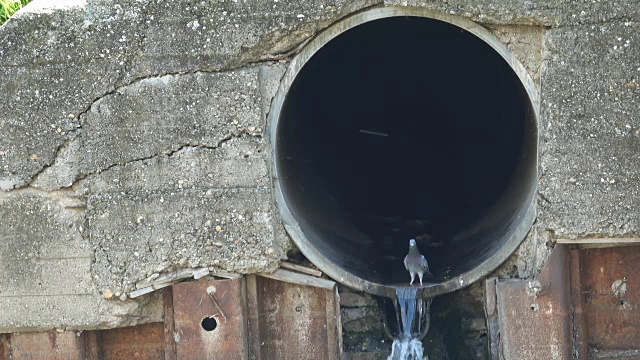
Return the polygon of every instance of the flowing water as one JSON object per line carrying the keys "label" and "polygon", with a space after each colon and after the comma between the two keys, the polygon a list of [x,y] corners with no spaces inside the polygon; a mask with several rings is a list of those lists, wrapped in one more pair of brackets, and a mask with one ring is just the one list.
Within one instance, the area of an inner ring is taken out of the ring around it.
{"label": "flowing water", "polygon": [[412,339],[408,338],[401,339],[394,339],[392,347],[392,354],[388,358],[388,360],[421,360],[425,359],[423,355],[424,349],[421,341],[415,338]]}
{"label": "flowing water", "polygon": [[428,330],[430,321],[429,308],[430,310],[431,299],[417,298],[417,294],[418,288],[410,287],[406,288],[397,288],[396,293],[397,299],[396,304],[396,313],[398,321],[398,332],[392,346],[392,353],[387,360],[423,360],[427,359],[424,355],[424,349],[421,340]]}

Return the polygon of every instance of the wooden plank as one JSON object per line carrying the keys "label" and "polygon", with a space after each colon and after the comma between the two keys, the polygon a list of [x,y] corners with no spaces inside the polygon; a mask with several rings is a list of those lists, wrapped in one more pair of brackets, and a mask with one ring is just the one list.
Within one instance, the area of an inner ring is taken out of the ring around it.
{"label": "wooden plank", "polygon": [[97,338],[97,331],[84,331],[81,335],[82,338],[84,338],[86,353],[85,355],[87,360],[100,360],[99,353],[99,346]]}
{"label": "wooden plank", "polygon": [[277,269],[274,273],[263,273],[257,274],[263,277],[282,281],[294,284],[316,287],[331,290],[337,285],[334,281],[310,276],[289,271],[281,269]]}
{"label": "wooden plank", "polygon": [[582,248],[605,248],[610,247],[629,246],[633,246],[640,245],[640,238],[591,238],[569,239],[563,239],[561,238],[556,240],[556,244],[577,245]]}
{"label": "wooden plank", "polygon": [[218,270],[214,267],[210,267],[209,270],[209,275],[216,277],[218,277],[228,279],[236,279],[241,278],[244,276],[242,274],[227,272],[219,270]]}
{"label": "wooden plank", "polygon": [[128,294],[130,298],[135,298],[169,286],[178,282],[192,277],[196,280],[203,278],[205,276],[210,275],[210,269],[205,267],[206,268],[195,268],[183,269],[166,274],[158,277],[152,281],[140,282],[136,284],[136,290]]}
{"label": "wooden plank", "polygon": [[129,293],[129,298],[135,298],[152,292],[172,285],[171,283],[165,283],[163,284],[157,285],[153,285],[148,287],[139,289]]}
{"label": "wooden plank", "polygon": [[332,290],[325,291],[326,300],[326,318],[327,340],[327,347],[329,355],[329,358],[337,360],[342,358],[342,329],[340,313],[340,304],[338,290],[337,286]]}
{"label": "wooden plank", "polygon": [[157,289],[161,285],[175,283],[181,280],[193,277],[195,273],[203,270],[208,268],[190,268],[186,269],[182,269],[177,271],[173,271],[167,274],[161,275],[151,281],[140,282],[136,284],[136,288],[139,289],[155,286]]}
{"label": "wooden plank", "polygon": [[193,272],[193,278],[196,280],[203,278],[205,276],[209,275],[210,273],[208,268],[200,268],[202,269],[198,269]]}
{"label": "wooden plank", "polygon": [[292,270],[310,275],[318,277],[322,276],[322,272],[318,270],[292,263],[288,262],[280,262],[280,267]]}

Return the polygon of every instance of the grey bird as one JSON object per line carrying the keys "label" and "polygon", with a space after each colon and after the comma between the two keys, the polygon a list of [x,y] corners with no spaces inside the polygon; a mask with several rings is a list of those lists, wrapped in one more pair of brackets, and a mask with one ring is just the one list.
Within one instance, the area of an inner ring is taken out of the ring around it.
{"label": "grey bird", "polygon": [[415,239],[411,239],[409,243],[410,243],[409,251],[404,260],[405,268],[409,271],[411,278],[410,286],[414,281],[416,273],[418,274],[421,286],[423,283],[423,275],[431,276],[429,269],[428,263],[425,257],[419,252]]}

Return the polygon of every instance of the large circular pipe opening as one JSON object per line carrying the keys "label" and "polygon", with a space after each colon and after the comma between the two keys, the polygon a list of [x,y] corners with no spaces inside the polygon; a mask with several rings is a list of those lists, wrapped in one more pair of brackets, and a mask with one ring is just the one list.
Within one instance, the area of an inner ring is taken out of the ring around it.
{"label": "large circular pipe opening", "polygon": [[305,255],[331,276],[348,285],[376,294],[391,295],[394,287],[408,285],[409,277],[403,265],[410,238],[416,238],[421,251],[428,260],[434,276],[424,288],[422,293],[433,295],[465,286],[496,268],[521,242],[534,219],[533,197],[537,184],[537,122],[530,91],[509,62],[484,39],[452,23],[425,17],[394,16],[379,11],[372,21],[360,15],[357,25],[337,35],[328,35],[311,45],[311,52],[295,60],[276,99],[271,121],[278,203],[288,230]]}

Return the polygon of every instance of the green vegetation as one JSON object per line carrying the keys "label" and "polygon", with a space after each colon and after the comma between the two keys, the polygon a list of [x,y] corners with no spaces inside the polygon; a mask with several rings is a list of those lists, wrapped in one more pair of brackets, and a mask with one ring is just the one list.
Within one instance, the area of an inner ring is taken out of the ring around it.
{"label": "green vegetation", "polygon": [[0,0],[0,25],[7,21],[12,15],[32,0]]}

